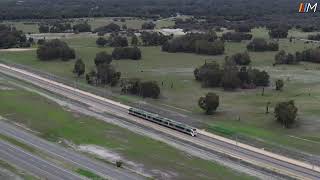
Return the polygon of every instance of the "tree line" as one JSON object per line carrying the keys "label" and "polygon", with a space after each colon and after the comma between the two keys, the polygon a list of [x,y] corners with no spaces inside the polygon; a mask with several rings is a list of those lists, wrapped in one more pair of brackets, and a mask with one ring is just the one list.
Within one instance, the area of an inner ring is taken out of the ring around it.
{"label": "tree line", "polygon": [[0,25],[0,49],[15,48],[17,48],[22,47],[20,48],[30,47],[33,42],[33,38],[27,39],[25,35],[22,31],[15,30],[17,29],[15,27],[11,27],[1,24]]}

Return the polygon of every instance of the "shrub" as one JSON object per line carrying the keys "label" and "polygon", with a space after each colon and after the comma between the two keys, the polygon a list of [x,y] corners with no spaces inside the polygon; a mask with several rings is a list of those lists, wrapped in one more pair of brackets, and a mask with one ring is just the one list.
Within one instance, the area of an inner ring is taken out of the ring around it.
{"label": "shrub", "polygon": [[276,120],[287,128],[291,127],[294,123],[296,119],[298,110],[294,103],[294,101],[290,100],[292,101],[285,102],[281,102],[277,104],[274,110],[275,114],[275,116]]}
{"label": "shrub", "polygon": [[45,42],[44,43],[44,44],[38,47],[37,51],[37,55],[39,59],[44,61],[49,60],[51,60],[60,58],[63,60],[75,59],[75,53],[74,49],[70,48],[66,43],[57,39],[49,41]]}
{"label": "shrub", "polygon": [[199,107],[203,109],[203,111],[204,109],[207,115],[208,113],[208,115],[213,113],[218,108],[219,104],[219,96],[214,93],[209,93],[211,92],[207,93],[205,97],[200,97],[198,101],[198,103]]}

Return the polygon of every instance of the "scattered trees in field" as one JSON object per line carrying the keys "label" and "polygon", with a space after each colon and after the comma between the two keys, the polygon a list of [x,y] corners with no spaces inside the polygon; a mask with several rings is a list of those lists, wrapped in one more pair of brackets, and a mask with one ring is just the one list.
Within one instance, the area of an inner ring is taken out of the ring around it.
{"label": "scattered trees in field", "polygon": [[46,61],[50,60],[59,59],[59,58],[65,61],[69,60],[70,59],[74,59],[75,57],[75,53],[74,49],[70,48],[66,43],[60,40],[56,39],[53,40],[44,42],[44,44],[39,46],[37,50],[37,57],[41,60]]}
{"label": "scattered trees in field", "polygon": [[222,39],[226,41],[239,42],[241,42],[243,40],[251,40],[253,36],[251,34],[240,32],[226,32],[228,33],[224,33],[222,36]]}
{"label": "scattered trees in field", "polygon": [[5,25],[0,24],[0,49],[4,49],[16,47],[30,47],[31,44],[27,39],[24,33],[21,31],[16,30],[14,27],[9,27]]}
{"label": "scattered trees in field", "polygon": [[320,48],[316,48],[312,49],[308,49],[304,50],[301,52],[296,52],[296,61],[305,61],[309,62],[320,63]]}
{"label": "scattered trees in field", "polygon": [[237,53],[231,56],[230,59],[230,60],[234,62],[238,65],[242,65],[246,66],[250,64],[251,62],[250,56],[249,56],[248,52],[245,52],[241,53]]}
{"label": "scattered trees in field", "polygon": [[198,101],[198,103],[199,107],[203,109],[204,110],[206,114],[210,115],[211,114],[218,108],[219,104],[219,96],[217,94],[209,92],[210,93],[207,93],[205,97],[200,97]]}
{"label": "scattered trees in field", "polygon": [[109,54],[105,52],[100,52],[99,54],[98,52],[94,60],[96,66],[96,70],[93,70],[86,74],[86,79],[88,83],[88,84],[97,85],[105,85],[110,84],[111,86],[115,86],[119,82],[121,75],[121,73],[116,71],[116,69],[110,64],[112,61],[112,56]]}
{"label": "scattered trees in field", "polygon": [[156,24],[155,24],[152,22],[146,22],[142,24],[141,29],[147,29],[151,30],[155,28]]}
{"label": "scattered trees in field", "polygon": [[[74,31],[72,29],[72,27],[70,23],[54,23],[51,25],[49,25],[50,29],[49,30],[50,33],[63,33],[70,32]],[[40,29],[39,30],[40,32]]]}
{"label": "scattered trees in field", "polygon": [[73,31],[76,32],[91,32],[91,27],[88,23],[84,22],[84,23],[75,24],[73,27]]}
{"label": "scattered trees in field", "polygon": [[282,50],[276,54],[275,57],[275,64],[297,64],[300,62],[296,60],[298,59],[293,55],[294,54],[288,53],[288,54],[283,50]]}
{"label": "scattered trees in field", "polygon": [[197,33],[193,33],[187,34],[183,36],[175,38],[163,44],[162,49],[164,51],[173,53],[178,52],[194,53],[201,54],[216,55],[225,53],[224,52],[224,45],[223,41],[217,40],[217,35],[213,32],[204,34]]}
{"label": "scattered trees in field", "polygon": [[261,38],[255,38],[247,45],[247,49],[250,51],[255,51],[259,52],[266,51],[278,51],[279,49],[279,44],[276,42],[270,42],[268,43],[265,39]]}
{"label": "scattered trees in field", "polygon": [[141,52],[139,48],[137,47],[117,47],[113,50],[112,55],[113,59],[117,60],[124,59],[128,59],[137,60],[141,59]]}
{"label": "scattered trees in field", "polygon": [[166,36],[161,33],[155,32],[142,32],[141,35],[141,39],[144,46],[155,46],[162,45],[170,39],[170,37]]}
{"label": "scattered trees in field", "polygon": [[206,63],[198,68],[195,69],[194,72],[195,79],[200,82],[201,82],[204,87],[222,87],[227,90],[235,89],[240,87],[244,89],[251,89],[260,86],[264,87],[269,85],[269,78],[270,80],[269,74],[265,71],[261,71],[257,69],[248,68],[244,66],[240,68],[236,66],[236,64],[228,58],[226,58],[226,62],[223,69],[221,68],[219,64],[214,61],[212,62]]}
{"label": "scattered trees in field", "polygon": [[85,65],[82,60],[83,59],[78,58],[75,63],[73,71],[74,75],[75,74],[79,77],[83,75],[85,72]]}
{"label": "scattered trees in field", "polygon": [[289,128],[294,124],[297,116],[298,109],[295,105],[294,101],[292,99],[291,101],[283,102],[279,102],[276,106],[274,110],[275,114],[275,117],[278,122],[284,126],[284,127]]}
{"label": "scattered trees in field", "polygon": [[122,80],[121,85],[121,91],[124,93],[129,93],[134,95],[138,95],[138,96],[154,98],[155,99],[159,97],[160,93],[160,88],[157,82],[153,81],[148,81],[142,82],[140,79],[136,78],[130,78],[132,79],[128,79]]}
{"label": "scattered trees in field", "polygon": [[284,81],[280,79],[278,79],[278,81],[277,79],[275,83],[276,87],[277,92],[278,91],[282,91],[282,90],[284,86]]}

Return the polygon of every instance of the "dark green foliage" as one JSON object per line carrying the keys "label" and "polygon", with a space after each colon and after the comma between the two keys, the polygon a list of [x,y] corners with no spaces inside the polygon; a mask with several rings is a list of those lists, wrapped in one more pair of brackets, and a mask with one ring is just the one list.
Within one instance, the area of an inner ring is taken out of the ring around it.
{"label": "dark green foliage", "polygon": [[137,60],[141,59],[141,52],[139,48],[135,47],[118,47],[114,49],[112,53],[112,57],[117,60],[122,59],[128,59]]}
{"label": "dark green foliage", "polygon": [[75,63],[73,71],[74,75],[75,74],[79,77],[84,74],[85,70],[85,65],[82,60],[83,59],[78,58]]}
{"label": "dark green foliage", "polygon": [[67,60],[76,58],[75,57],[75,53],[74,49],[70,48],[66,43],[57,39],[53,40],[44,42],[44,44],[39,46],[37,50],[37,57],[41,60],[45,61],[50,60],[59,59],[59,58],[66,61]]}
{"label": "dark green foliage", "polygon": [[49,33],[50,27],[51,26],[41,24],[40,26],[39,24],[39,32],[42,33]]}
{"label": "dark green foliage", "polygon": [[17,31],[13,26],[12,28],[5,25],[0,24],[0,49],[4,49],[18,47],[30,47],[31,44],[27,39],[25,35],[22,31]]}
{"label": "dark green foliage", "polygon": [[111,23],[105,26],[99,27],[94,30],[95,33],[99,33],[103,34],[108,33],[115,33],[120,31],[121,30],[120,26],[114,23]]}
{"label": "dark green foliage", "polygon": [[100,37],[96,40],[96,44],[100,47],[104,47],[108,42],[108,40],[103,37]]}
{"label": "dark green foliage", "polygon": [[96,66],[97,70],[97,79],[99,84],[111,84],[109,85],[114,86],[119,82],[121,75],[121,73],[116,71],[114,67],[112,65],[105,63],[103,63]]}
{"label": "dark green foliage", "polygon": [[80,23],[73,26],[73,31],[76,32],[91,32],[91,26],[87,23]]}
{"label": "dark green foliage", "polygon": [[198,101],[198,103],[199,107],[203,109],[204,111],[205,109],[206,114],[210,115],[211,114],[218,108],[219,104],[219,96],[214,93],[209,92],[205,97],[200,97]]}
{"label": "dark green foliage", "polygon": [[122,167],[123,163],[121,160],[117,160],[119,161],[116,161],[116,165],[118,168]]}
{"label": "dark green foliage", "polygon": [[320,39],[320,34],[315,34],[313,35],[308,35],[308,39],[311,40],[319,41]]}
{"label": "dark green foliage", "polygon": [[141,85],[141,96],[144,97],[150,97],[155,99],[159,97],[160,93],[160,88],[158,84],[156,83],[158,82],[152,81],[145,81],[147,82],[142,82]]}
{"label": "dark green foliage", "polygon": [[287,38],[288,34],[288,29],[285,27],[283,27],[279,26],[281,27],[272,28],[269,32],[269,36],[272,38],[278,38],[276,39],[283,38]]}
{"label": "dark green foliage", "polygon": [[269,74],[265,71],[261,71],[257,69],[254,69],[249,71],[249,76],[253,83],[257,86],[261,86],[266,87],[264,86],[269,86],[270,80],[269,81],[270,77]]}
{"label": "dark green foliage", "polygon": [[217,62],[213,61],[214,62],[206,63],[200,67],[195,69],[194,71],[194,75],[196,80],[202,82],[203,86],[208,87],[219,87],[221,84],[221,80],[223,75],[223,71],[221,70],[219,65]]}
{"label": "dark green foliage", "polygon": [[112,56],[106,52],[104,51],[102,52],[97,53],[95,58],[94,61],[96,66],[99,66],[101,64],[110,64],[112,61]]}
{"label": "dark green foliage", "polygon": [[141,35],[141,37],[143,45],[148,46],[155,46],[162,45],[166,42],[168,41],[169,37],[162,34],[163,33],[151,32],[142,32]]}
{"label": "dark green foliage", "polygon": [[290,100],[292,101],[285,102],[281,102],[277,104],[274,110],[275,114],[276,120],[284,126],[284,127],[289,128],[294,124],[296,119],[298,110],[294,103],[294,101]]}
{"label": "dark green foliage", "polygon": [[226,41],[239,42],[241,42],[243,40],[251,40],[253,36],[250,34],[245,33],[241,32],[226,32],[228,33],[224,33],[222,36],[222,39]]}
{"label": "dark green foliage", "polygon": [[284,81],[280,79],[279,78],[276,82],[276,89],[277,91],[281,91],[283,89],[284,85]]}
{"label": "dark green foliage", "polygon": [[230,59],[230,60],[234,62],[238,65],[249,65],[251,62],[250,56],[249,56],[248,52],[243,52],[245,53],[237,53],[231,56]]}
{"label": "dark green foliage", "polygon": [[272,42],[268,43],[265,39],[261,38],[257,38],[253,39],[247,46],[247,49],[251,51],[258,51],[256,52],[263,51],[278,51],[279,47],[279,44],[275,42]]}
{"label": "dark green foliage", "polygon": [[155,24],[152,22],[146,22],[142,24],[141,29],[147,29],[151,30],[155,28],[156,24]]}
{"label": "dark green foliage", "polygon": [[112,47],[124,47],[128,46],[128,41],[126,37],[121,37],[123,36],[114,35],[116,36],[111,36],[109,39],[109,45]]}
{"label": "dark green foliage", "polygon": [[294,56],[294,55],[290,53],[286,54],[287,53],[283,50],[282,50],[276,54],[275,57],[275,64],[297,64],[300,62],[296,60],[298,59]]}
{"label": "dark green foliage", "polygon": [[235,28],[234,28],[236,32],[251,32],[251,27],[249,25],[245,25],[244,24],[240,25],[235,26]]}
{"label": "dark green foliage", "polygon": [[160,94],[160,88],[157,82],[151,81],[141,82],[141,80],[136,78],[130,78],[132,79],[122,80],[120,87],[121,85],[121,91],[124,93],[128,93],[144,97],[158,98]]}
{"label": "dark green foliage", "polygon": [[314,49],[307,49],[301,52],[296,52],[296,61],[305,61],[309,62],[320,63],[320,48],[316,48]]}
{"label": "dark green foliage", "polygon": [[139,44],[139,40],[137,36],[135,35],[133,35],[131,41],[131,45],[133,46],[137,46]]}
{"label": "dark green foliage", "polygon": [[224,69],[221,69],[218,63],[214,62],[206,63],[198,68],[194,69],[194,75],[196,80],[202,82],[203,87],[223,87],[227,90],[231,90],[236,88],[241,87],[245,89],[249,89],[256,88],[256,86],[269,86],[269,76],[267,72],[256,69],[248,69],[244,66],[239,69],[234,62],[227,57]]}
{"label": "dark green foliage", "polygon": [[167,42],[162,46],[162,50],[165,51],[174,53],[177,52],[181,52],[194,53],[203,54],[214,55],[223,54],[224,52],[224,44],[222,41],[216,40],[217,38],[216,34],[214,32],[210,32],[210,33],[203,34],[197,33],[193,33],[187,34],[183,36],[175,38]]}
{"label": "dark green foliage", "polygon": [[38,45],[43,45],[45,43],[45,39],[39,39],[37,42]]}
{"label": "dark green foliage", "polygon": [[52,33],[59,33],[72,32],[73,30],[70,23],[53,23],[50,27],[49,32]]}
{"label": "dark green foliage", "polygon": [[230,60],[231,59],[226,59],[226,61],[224,67],[224,71],[223,76],[221,82],[222,87],[226,90],[233,90],[239,87],[241,83],[241,81],[239,77],[238,76],[238,69],[234,61]]}

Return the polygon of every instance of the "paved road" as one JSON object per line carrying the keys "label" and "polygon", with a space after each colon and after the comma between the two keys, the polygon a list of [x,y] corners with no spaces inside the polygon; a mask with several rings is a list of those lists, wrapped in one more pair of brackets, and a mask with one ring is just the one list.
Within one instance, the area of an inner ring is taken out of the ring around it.
{"label": "paved road", "polygon": [[70,98],[93,107],[98,110],[108,112],[122,118],[123,120],[127,120],[150,128],[155,129],[170,136],[175,138],[175,141],[185,142],[208,152],[218,152],[230,155],[231,156],[241,158],[241,159],[250,163],[268,168],[288,175],[295,176],[302,179],[320,179],[320,173],[311,169],[283,161],[249,150],[215,139],[211,138],[201,135],[195,138],[175,131],[128,115],[126,109],[119,107],[97,98],[80,93],[69,88],[66,88],[53,83],[47,82],[34,77],[29,76],[15,71],[12,71],[6,68],[0,67],[0,71],[4,72],[6,74],[29,82],[33,84],[53,92],[62,96]]}
{"label": "paved road", "polygon": [[74,173],[64,169],[50,162],[28,152],[27,152],[20,148],[2,140],[0,140],[0,159],[1,159],[20,168],[25,170],[26,171],[36,175],[42,178],[45,178],[49,180],[80,180],[85,179],[84,177],[80,177],[80,176]]}
{"label": "paved road", "polygon": [[[38,149],[57,158],[61,159],[69,163],[82,168],[87,169],[99,175],[108,179],[131,180],[135,180],[142,179],[144,178],[134,173],[130,172],[125,169],[120,169],[115,166],[110,165],[93,160],[85,156],[68,149],[64,148],[60,146],[46,141],[38,137],[26,132],[11,125],[3,121],[0,121],[0,133],[13,138],[19,141],[29,145]],[[31,163],[33,162],[28,162]]]}

